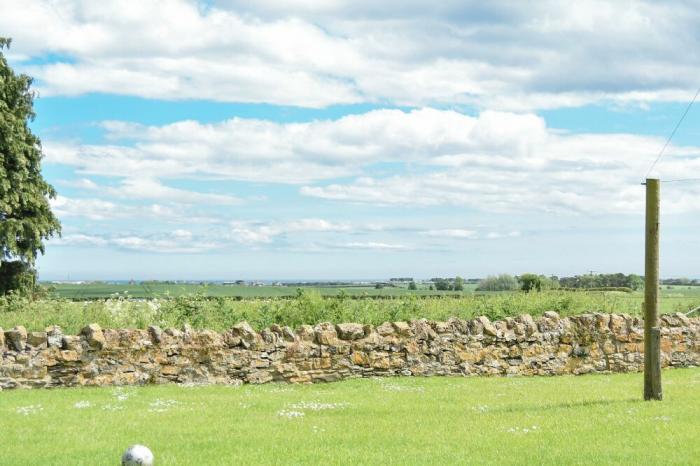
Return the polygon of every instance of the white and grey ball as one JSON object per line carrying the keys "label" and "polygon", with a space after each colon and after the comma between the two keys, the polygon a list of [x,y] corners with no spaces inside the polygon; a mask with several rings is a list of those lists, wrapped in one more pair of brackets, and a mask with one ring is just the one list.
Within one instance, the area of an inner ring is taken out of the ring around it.
{"label": "white and grey ball", "polygon": [[124,466],[153,466],[154,457],[150,449],[142,445],[132,445],[126,450],[122,456],[121,465]]}

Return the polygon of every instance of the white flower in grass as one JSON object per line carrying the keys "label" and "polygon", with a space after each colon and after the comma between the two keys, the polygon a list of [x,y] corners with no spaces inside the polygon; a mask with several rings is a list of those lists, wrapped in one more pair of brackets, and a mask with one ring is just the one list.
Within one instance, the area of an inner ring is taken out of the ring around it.
{"label": "white flower in grass", "polygon": [[489,407],[486,405],[479,405],[472,407],[472,410],[483,413],[484,412],[488,411]]}
{"label": "white flower in grass", "polygon": [[166,412],[179,403],[175,400],[167,400],[157,399],[150,403],[149,408],[149,412]]}
{"label": "white flower in grass", "polygon": [[302,402],[296,403],[289,405],[289,408],[297,410],[306,410],[317,411],[335,409],[341,409],[350,405],[346,402],[332,403],[324,403],[316,401],[307,402],[302,400]]}
{"label": "white flower in grass", "polygon": [[539,427],[535,425],[531,425],[533,426],[525,427],[512,427],[506,430],[506,432],[516,434],[526,434],[531,433],[536,431],[540,428]]}
{"label": "white flower in grass", "polygon": [[289,419],[300,418],[306,415],[305,414],[305,413],[300,411],[288,410],[283,410],[285,409],[278,411],[277,415],[280,417],[284,417]]}
{"label": "white flower in grass", "polygon": [[124,410],[124,406],[119,404],[107,404],[102,407],[102,410],[109,411],[119,411]]}
{"label": "white flower in grass", "polygon": [[91,407],[93,405],[89,402],[91,401],[87,401],[83,400],[85,401],[80,401],[75,403],[74,406],[74,408],[79,409],[83,409]]}
{"label": "white flower in grass", "polygon": [[16,409],[16,413],[27,416],[43,411],[43,407],[39,404],[35,405],[31,405],[18,407]]}
{"label": "white flower in grass", "polygon": [[388,384],[386,383],[382,385],[383,390],[391,392],[408,392],[421,393],[425,391],[424,387],[415,387],[405,386],[393,384]]}
{"label": "white flower in grass", "polygon": [[119,387],[112,391],[112,395],[118,400],[116,401],[122,402],[126,401],[135,394],[133,390],[128,390],[121,387]]}

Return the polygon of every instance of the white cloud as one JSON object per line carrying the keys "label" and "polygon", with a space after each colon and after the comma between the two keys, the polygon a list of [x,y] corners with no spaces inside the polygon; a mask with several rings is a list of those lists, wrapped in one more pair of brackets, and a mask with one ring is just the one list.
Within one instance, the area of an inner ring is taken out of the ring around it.
{"label": "white cloud", "polygon": [[486,237],[490,239],[513,238],[521,236],[521,232],[516,230],[505,233],[499,232],[489,232]]}
{"label": "white cloud", "polygon": [[377,250],[400,251],[413,249],[407,245],[401,244],[388,243],[382,242],[377,242],[371,241],[369,242],[351,242],[339,245],[338,247],[348,249],[358,249]]}
{"label": "white cloud", "polygon": [[474,104],[483,108],[526,109],[580,105],[593,102],[642,102],[658,100],[687,100],[695,88],[700,60],[687,52],[700,46],[700,16],[694,3],[635,0],[614,2],[600,0],[520,2],[498,1],[396,2],[336,1],[323,3],[302,1],[216,2],[208,8],[187,0],[99,1],[6,0],[0,4],[0,29],[14,38],[13,58],[36,57],[49,52],[67,56],[58,63],[19,64],[38,79],[43,95],[73,95],[92,92],[135,95],[148,98],[257,102],[314,107],[357,102],[386,102],[411,105]]}
{"label": "white cloud", "polygon": [[292,233],[315,233],[348,232],[352,229],[350,225],[345,223],[334,223],[323,219],[315,218],[308,218],[283,222],[271,222],[235,221],[231,222],[231,228],[229,236],[232,240],[240,243],[253,245],[258,244],[267,244],[271,243],[280,236]]}
{"label": "white cloud", "polygon": [[51,245],[68,246],[106,246],[110,242],[101,236],[78,233],[74,234],[64,235],[60,237],[53,238],[49,240]]}
{"label": "white cloud", "polygon": [[184,254],[202,253],[221,248],[226,244],[194,236],[190,232],[183,230],[177,230],[169,234],[145,235],[129,234],[105,235],[71,234],[58,238],[50,240],[49,245],[65,246],[114,247],[126,250],[151,253]]}
{"label": "white cloud", "polygon": [[160,220],[173,223],[188,223],[192,224],[217,223],[220,219],[198,215],[192,215],[185,206],[176,203],[160,204],[124,204],[96,198],[80,198],[68,197],[59,195],[54,199],[49,200],[52,210],[60,219],[75,217],[83,217],[91,220],[102,221],[120,219],[125,219],[129,220],[142,219]]}
{"label": "white cloud", "polygon": [[466,239],[476,238],[478,234],[476,230],[460,229],[434,229],[432,230],[428,230],[420,233],[426,236],[441,237],[451,238]]}
{"label": "white cloud", "polygon": [[[380,205],[459,205],[494,212],[627,213],[640,211],[644,199],[639,184],[663,143],[662,138],[624,134],[572,134],[551,130],[537,115],[487,111],[475,117],[451,111],[426,108],[407,112],[396,110],[378,110],[331,120],[287,124],[237,119],[211,125],[188,121],[162,126],[143,126],[110,122],[107,126],[115,143],[128,138],[134,145],[69,145],[46,142],[47,163],[70,165],[83,174],[123,177],[122,186],[109,192],[114,196],[224,205],[240,202],[235,196],[192,192],[168,187],[157,180],[164,178],[224,179],[300,184],[300,194],[323,199]],[[685,178],[687,173],[700,173],[700,147],[671,146],[655,174],[667,179]],[[692,199],[700,193],[698,186],[672,192],[668,201],[672,212],[697,211],[699,205]],[[393,175],[366,176],[378,163],[393,163]],[[264,242],[270,235],[263,230],[250,237],[250,241]],[[326,181],[354,177],[351,181]]]}
{"label": "white cloud", "polygon": [[187,204],[201,204],[234,205],[240,204],[242,201],[238,198],[234,196],[219,194],[197,192],[169,187],[164,185],[155,179],[149,178],[130,178],[124,180],[119,187],[113,188],[106,188],[102,190],[103,193],[117,197],[131,199],[136,199],[157,200]]}

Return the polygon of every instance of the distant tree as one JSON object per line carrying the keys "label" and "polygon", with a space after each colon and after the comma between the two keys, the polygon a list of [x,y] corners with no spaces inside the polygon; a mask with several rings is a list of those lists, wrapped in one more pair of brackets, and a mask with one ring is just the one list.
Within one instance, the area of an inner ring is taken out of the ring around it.
{"label": "distant tree", "polygon": [[540,275],[530,273],[526,273],[519,276],[519,281],[521,285],[521,289],[526,292],[535,291],[541,291],[542,287],[542,280]]}
{"label": "distant tree", "polygon": [[[620,273],[613,274],[595,274],[579,275],[572,277],[562,277],[559,281],[562,286],[568,288],[629,288],[633,290],[639,289],[643,287],[643,278],[634,274],[627,275]],[[664,284],[675,284],[668,282],[664,282]]]}
{"label": "distant tree", "polygon": [[436,278],[438,279],[433,279],[433,282],[436,290],[445,291],[452,289],[452,285],[451,285],[450,281],[443,278]]}
{"label": "distant tree", "polygon": [[625,285],[634,290],[637,290],[643,288],[644,284],[643,278],[638,275],[634,274],[630,274],[628,278],[628,283],[629,284]]}
{"label": "distant tree", "polygon": [[60,233],[60,223],[50,210],[49,199],[56,196],[54,188],[43,179],[41,172],[41,160],[43,156],[40,141],[31,131],[28,124],[35,116],[33,109],[34,92],[30,90],[32,78],[23,74],[17,75],[9,65],[2,51],[10,46],[10,39],[0,37],[0,248],[0,291],[5,292],[18,289],[35,283],[34,265],[38,252],[44,253],[44,240]]}
{"label": "distant tree", "polygon": [[417,290],[417,286],[415,282],[416,281],[411,281],[408,286],[408,289],[411,290]]}
{"label": "distant tree", "polygon": [[382,283],[376,283],[375,285],[375,289],[382,289],[384,288],[384,284]]}
{"label": "distant tree", "polygon": [[560,283],[558,277],[554,276],[547,277],[543,275],[540,276],[541,282],[541,289],[556,289],[560,287]]}
{"label": "distant tree", "polygon": [[464,289],[464,280],[461,276],[456,276],[454,282],[453,289],[456,291],[463,291]]}
{"label": "distant tree", "polygon": [[513,291],[519,289],[520,287],[517,279],[511,275],[507,274],[501,274],[497,276],[489,276],[478,283],[477,291]]}

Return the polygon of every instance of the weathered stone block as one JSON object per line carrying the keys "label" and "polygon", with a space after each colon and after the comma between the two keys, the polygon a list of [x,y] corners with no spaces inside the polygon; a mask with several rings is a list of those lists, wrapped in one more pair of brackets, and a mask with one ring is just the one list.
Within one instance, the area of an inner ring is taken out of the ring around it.
{"label": "weathered stone block", "polygon": [[480,316],[476,318],[482,330],[484,335],[495,337],[499,336],[498,330],[496,328],[486,316]]}
{"label": "weathered stone block", "polygon": [[525,337],[529,337],[538,332],[538,328],[532,316],[528,314],[519,315],[516,320],[522,324],[523,324],[525,332]]}
{"label": "weathered stone block", "polygon": [[244,321],[233,326],[231,331],[233,336],[241,338],[241,344],[246,348],[255,348],[262,343],[262,339],[258,333],[254,331],[248,322]]}
{"label": "weathered stone block", "polygon": [[155,325],[152,325],[148,327],[148,332],[153,343],[156,344],[161,344],[163,340],[163,333],[160,327]]}
{"label": "weathered stone block", "polygon": [[436,333],[425,319],[419,319],[411,322],[411,328],[414,335],[417,340],[424,340],[422,341],[432,340],[438,337]]}
{"label": "weathered stone block", "polygon": [[101,349],[106,346],[106,342],[101,328],[98,324],[94,323],[84,327],[81,331],[81,335],[84,335],[88,344],[90,348],[97,349]]}
{"label": "weathered stone block", "polygon": [[171,365],[168,365],[161,367],[161,374],[164,376],[175,376],[179,375],[182,370],[182,368],[177,366]]}
{"label": "weathered stone block", "polygon": [[15,326],[14,328],[5,332],[5,337],[7,345],[10,350],[18,351],[22,351],[25,349],[27,341],[27,332],[24,326]]}
{"label": "weathered stone block", "polygon": [[61,351],[60,352],[60,359],[66,362],[74,362],[79,360],[80,358],[77,352],[72,350],[63,350]]}
{"label": "weathered stone block", "polygon": [[393,326],[395,331],[398,336],[405,337],[409,337],[413,335],[413,334],[412,330],[410,326],[407,322],[393,322]]}
{"label": "weathered stone block", "polygon": [[27,344],[34,348],[47,348],[47,336],[46,332],[29,332],[27,336]]}
{"label": "weathered stone block", "polygon": [[296,330],[297,334],[302,341],[313,341],[315,336],[314,329],[311,325],[300,325]]}
{"label": "weathered stone block", "polygon": [[316,342],[322,345],[335,345],[337,342],[337,334],[334,324],[327,322],[319,324],[314,327],[315,339]]}
{"label": "weathered stone block", "polygon": [[369,365],[369,358],[367,354],[363,352],[359,351],[356,351],[352,353],[351,357],[352,363],[356,365],[360,365],[364,366]]}
{"label": "weathered stone block", "polygon": [[363,325],[355,323],[344,323],[342,324],[337,324],[336,327],[337,334],[341,339],[346,340],[357,340],[363,338],[365,334]]}
{"label": "weathered stone block", "polygon": [[59,348],[62,346],[63,332],[60,326],[53,325],[48,327],[45,329],[47,336],[47,345],[50,347],[54,347]]}
{"label": "weathered stone block", "polygon": [[61,348],[67,350],[78,351],[82,350],[81,339],[77,336],[70,336],[66,335],[62,337],[62,341]]}
{"label": "weathered stone block", "polygon": [[246,379],[248,383],[255,384],[261,384],[270,382],[273,380],[273,376],[267,371],[264,371],[256,371],[251,373],[247,375]]}
{"label": "weathered stone block", "polygon": [[276,344],[277,342],[280,338],[277,333],[276,333],[269,329],[264,329],[260,332],[260,336],[265,344]]}
{"label": "weathered stone block", "polygon": [[389,322],[384,322],[376,328],[377,333],[382,336],[389,336],[394,334],[395,330],[393,325]]}
{"label": "weathered stone block", "polygon": [[285,341],[289,342],[293,342],[296,340],[296,336],[292,329],[288,326],[284,326],[281,330],[282,330],[282,337]]}

